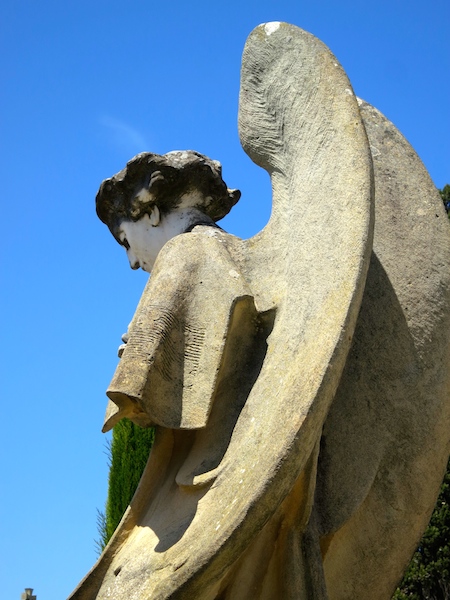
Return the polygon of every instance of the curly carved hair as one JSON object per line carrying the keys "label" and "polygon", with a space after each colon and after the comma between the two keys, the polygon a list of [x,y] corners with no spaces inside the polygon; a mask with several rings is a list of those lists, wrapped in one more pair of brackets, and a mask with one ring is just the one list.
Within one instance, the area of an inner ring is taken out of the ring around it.
{"label": "curly carved hair", "polygon": [[162,215],[167,214],[182,203],[185,196],[191,194],[190,205],[197,207],[215,222],[223,218],[240,199],[240,190],[229,190],[221,177],[221,164],[195,151],[175,151],[162,155],[147,153],[141,153],[130,160],[125,168],[111,178],[102,182],[96,197],[96,209],[98,217],[107,225],[116,238],[120,223],[125,220],[137,221],[146,214],[150,214],[156,203]]}

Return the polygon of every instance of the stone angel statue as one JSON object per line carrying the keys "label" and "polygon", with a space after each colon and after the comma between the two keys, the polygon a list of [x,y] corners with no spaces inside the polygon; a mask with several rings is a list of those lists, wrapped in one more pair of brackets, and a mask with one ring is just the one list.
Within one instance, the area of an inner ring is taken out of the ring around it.
{"label": "stone angel statue", "polygon": [[244,241],[225,232],[216,224],[239,199],[239,191],[226,188],[219,163],[193,151],[137,155],[123,171],[103,183],[97,197],[97,213],[127,252],[131,266],[152,272],[128,332],[128,339],[107,394],[109,398],[104,431],[126,416],[141,426],[156,426],[156,440],[138,489],[115,534],[94,567],[69,598],[74,599],[307,600],[389,599],[428,521],[446,465],[450,444],[449,362],[450,348],[450,230],[438,195],[418,157],[396,128],[373,107],[356,98],[347,76],[332,53],[314,36],[283,22],[257,26],[248,39],[243,55],[239,115],[240,140],[248,155],[271,175],[274,208],[268,225],[255,237]]}

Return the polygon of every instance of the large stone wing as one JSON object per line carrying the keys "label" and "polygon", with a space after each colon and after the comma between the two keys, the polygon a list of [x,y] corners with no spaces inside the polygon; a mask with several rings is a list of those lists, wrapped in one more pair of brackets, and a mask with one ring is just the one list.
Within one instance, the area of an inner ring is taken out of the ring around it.
{"label": "large stone wing", "polygon": [[352,348],[323,431],[319,463],[316,507],[320,515],[324,567],[330,600],[363,597],[367,600],[390,598],[410,559],[429,520],[446,467],[450,448],[450,226],[439,195],[424,166],[411,146],[394,125],[372,106],[360,100],[360,108],[370,143],[375,175],[375,230],[373,251]]}

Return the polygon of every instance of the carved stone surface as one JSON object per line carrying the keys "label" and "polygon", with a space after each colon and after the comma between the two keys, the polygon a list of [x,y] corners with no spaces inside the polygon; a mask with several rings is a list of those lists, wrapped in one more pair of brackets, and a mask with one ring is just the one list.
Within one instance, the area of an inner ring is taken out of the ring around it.
{"label": "carved stone surface", "polygon": [[365,102],[359,102],[370,144],[375,173],[375,231],[373,251],[353,345],[336,395],[324,428],[316,496],[322,525],[323,550],[329,545],[324,564],[330,600],[347,598],[388,599],[406,567],[429,520],[445,470],[449,453],[450,421],[450,229],[441,199],[418,156],[400,133],[382,114]]}
{"label": "carved stone surface", "polygon": [[[72,600],[192,599],[389,599],[429,518],[445,468],[450,446],[449,374],[450,342],[450,233],[440,199],[418,157],[391,123],[369,105],[356,99],[346,75],[331,52],[312,35],[288,24],[270,23],[257,27],[248,38],[243,57],[239,118],[240,139],[248,155],[272,175],[273,213],[266,228],[251,240],[240,240],[212,226],[197,226],[167,242],[161,250],[129,330],[129,339],[110,387],[107,425],[126,415],[143,425],[157,424],[155,444],[138,489],[118,529],[96,565],[71,596]],[[113,234],[123,243],[119,218]]]}

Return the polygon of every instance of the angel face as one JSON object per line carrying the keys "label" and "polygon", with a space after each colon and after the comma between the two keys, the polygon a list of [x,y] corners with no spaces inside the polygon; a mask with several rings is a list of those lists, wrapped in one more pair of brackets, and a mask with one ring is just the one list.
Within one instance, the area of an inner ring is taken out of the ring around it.
{"label": "angel face", "polygon": [[[142,268],[146,272],[150,273],[152,269],[158,253],[161,248],[167,240],[164,234],[164,228],[158,227],[159,219],[159,212],[156,206],[151,215],[145,214],[139,221],[122,221],[119,230],[119,239],[121,244],[125,247],[130,265],[132,269]],[[156,219],[151,217],[158,212],[158,223],[155,223]]]}

